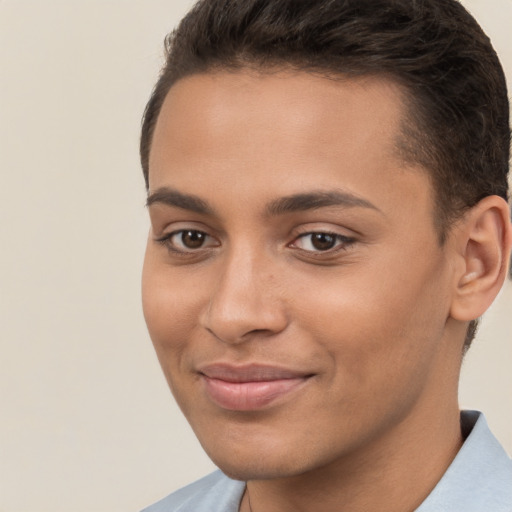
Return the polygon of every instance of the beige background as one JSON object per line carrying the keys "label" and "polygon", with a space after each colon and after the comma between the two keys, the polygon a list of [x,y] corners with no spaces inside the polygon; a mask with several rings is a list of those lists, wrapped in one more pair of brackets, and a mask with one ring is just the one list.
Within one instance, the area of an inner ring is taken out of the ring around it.
{"label": "beige background", "polygon": [[[45,0],[0,0],[0,394],[0,511],[78,511],[134,511],[212,469],[170,397],[146,333],[140,306],[139,277],[147,228],[143,184],[137,154],[140,117],[161,62],[163,38],[191,3],[187,0]],[[509,283],[487,318],[464,368],[461,395],[462,406],[485,409],[492,428],[512,453],[512,287]],[[512,0],[469,0],[465,2],[488,30],[512,77]]]}

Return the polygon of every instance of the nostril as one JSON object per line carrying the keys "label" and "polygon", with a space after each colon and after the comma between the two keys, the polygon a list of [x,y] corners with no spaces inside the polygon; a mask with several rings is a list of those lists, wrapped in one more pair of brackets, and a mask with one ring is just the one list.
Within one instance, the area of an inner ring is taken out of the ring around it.
{"label": "nostril", "polygon": [[254,329],[243,332],[234,330],[218,329],[216,330],[209,327],[205,327],[205,330],[214,338],[224,343],[238,344],[260,337],[262,338],[271,336],[276,333],[270,329]]}
{"label": "nostril", "polygon": [[[287,316],[285,312],[285,301],[279,296],[277,283],[271,283],[261,277],[265,274],[261,271],[262,259],[255,260],[254,252],[239,250],[235,255],[231,254],[224,263],[224,267],[220,270],[210,291],[208,302],[204,304],[204,308],[200,317],[200,324],[209,334],[226,343],[239,343],[255,337],[267,337],[283,330],[287,324]],[[276,275],[272,274],[275,281]]]}

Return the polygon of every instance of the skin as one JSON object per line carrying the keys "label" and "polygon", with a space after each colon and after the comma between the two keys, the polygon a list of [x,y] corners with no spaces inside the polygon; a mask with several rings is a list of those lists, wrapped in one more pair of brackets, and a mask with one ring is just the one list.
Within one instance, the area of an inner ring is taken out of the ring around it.
{"label": "skin", "polygon": [[[401,161],[396,148],[404,112],[400,87],[379,78],[331,80],[305,73],[284,71],[271,74],[241,71],[191,76],[176,83],[167,96],[156,126],[150,157],[149,208],[151,223],[143,274],[143,305],[148,328],[170,389],[210,458],[229,475],[249,482],[240,510],[275,512],[319,510],[338,511],[341,502],[347,511],[409,511],[419,506],[446,470],[461,444],[457,390],[463,339],[473,309],[458,298],[463,275],[470,275],[465,250],[470,229],[463,221],[440,247],[434,221],[433,191],[426,171]],[[219,362],[235,365],[263,364],[287,368],[308,376],[295,390],[257,410],[227,410],[210,398],[200,371],[206,365]],[[341,194],[341,204],[283,207],[283,198],[314,192]],[[323,251],[313,245],[311,233],[330,233],[335,246]],[[485,268],[475,243],[472,255],[478,272]],[[182,236],[184,230],[193,230],[194,240]]]}

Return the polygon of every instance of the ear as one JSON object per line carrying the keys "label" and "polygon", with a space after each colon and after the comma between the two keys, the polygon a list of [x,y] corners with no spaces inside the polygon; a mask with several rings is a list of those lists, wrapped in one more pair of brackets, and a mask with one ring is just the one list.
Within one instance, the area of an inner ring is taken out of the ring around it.
{"label": "ear", "polygon": [[476,319],[488,309],[500,290],[506,278],[512,243],[512,228],[508,206],[505,200],[497,196],[488,196],[466,213],[460,224],[455,230],[457,250],[461,265],[457,266],[455,294],[452,301],[451,314],[452,318],[465,322]]}

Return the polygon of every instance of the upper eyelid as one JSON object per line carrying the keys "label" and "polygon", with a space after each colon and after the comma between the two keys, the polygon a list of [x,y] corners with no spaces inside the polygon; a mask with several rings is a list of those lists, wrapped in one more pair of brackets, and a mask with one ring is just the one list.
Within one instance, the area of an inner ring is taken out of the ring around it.
{"label": "upper eyelid", "polygon": [[175,220],[177,221],[169,222],[155,223],[153,226],[153,232],[161,233],[157,236],[163,237],[173,233],[190,230],[191,231],[198,231],[214,237],[218,238],[218,231],[200,222],[193,220]]}
{"label": "upper eyelid", "polygon": [[311,235],[317,233],[322,233],[343,238],[356,238],[362,235],[355,230],[346,227],[338,226],[333,226],[333,224],[326,225],[322,225],[322,223],[315,223],[309,223],[305,225],[300,226],[292,231],[291,234],[292,237],[297,238],[301,236]]}
{"label": "upper eyelid", "polygon": [[296,237],[297,238],[310,235],[319,234],[325,234],[336,237],[347,238],[352,238],[352,236],[345,234],[340,233],[333,230],[325,229],[310,229],[310,230],[302,232],[297,234]]}

